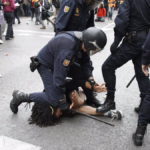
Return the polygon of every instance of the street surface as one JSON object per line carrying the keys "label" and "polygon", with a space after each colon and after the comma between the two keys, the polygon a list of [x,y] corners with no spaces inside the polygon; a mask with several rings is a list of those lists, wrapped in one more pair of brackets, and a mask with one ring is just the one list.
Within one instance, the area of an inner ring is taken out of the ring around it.
{"label": "street surface", "polygon": [[[62,123],[58,125],[44,128],[41,128],[35,125],[29,125],[28,120],[30,116],[32,107],[26,109],[24,104],[20,105],[18,114],[14,115],[9,108],[9,104],[12,98],[12,92],[15,90],[19,90],[30,93],[33,92],[38,92],[43,90],[42,82],[39,75],[36,70],[33,74],[29,69],[30,57],[36,55],[41,48],[54,36],[53,28],[51,24],[47,25],[45,30],[40,29],[41,25],[35,25],[35,23],[30,21],[30,17],[21,17],[21,25],[16,24],[13,26],[15,38],[10,41],[5,41],[3,37],[4,44],[0,45],[0,73],[2,76],[0,79],[0,144],[0,150],[25,150],[22,148],[16,148],[20,145],[27,146],[26,150],[40,150],[38,149],[47,150],[150,150],[150,128],[148,125],[148,130],[145,136],[143,147],[136,147],[133,143],[131,137],[136,128],[138,116],[134,111],[134,107],[139,104],[139,90],[135,79],[128,89],[126,86],[129,81],[134,75],[134,69],[131,61],[116,71],[117,78],[116,105],[118,110],[122,110],[124,117],[121,121],[114,120],[115,128],[84,116],[78,115],[72,118],[61,118]],[[93,62],[94,70],[93,74],[96,82],[102,84],[104,81],[102,76],[101,67],[103,63],[110,54],[110,46],[113,41],[114,37],[113,29],[114,25],[113,21],[105,19],[107,20],[103,23],[97,21],[96,26],[104,30],[107,36],[108,41],[104,50],[91,56]],[[106,93],[99,93],[98,97],[100,101],[104,101],[103,97]],[[109,122],[111,122],[111,118],[102,117],[98,116],[99,118]]]}

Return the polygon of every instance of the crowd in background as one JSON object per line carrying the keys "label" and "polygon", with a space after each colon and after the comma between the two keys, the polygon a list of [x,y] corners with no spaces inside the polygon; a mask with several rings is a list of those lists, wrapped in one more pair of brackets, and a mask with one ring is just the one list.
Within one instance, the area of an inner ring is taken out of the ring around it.
{"label": "crowd in background", "polygon": [[[0,16],[4,13],[4,17],[8,25],[7,32],[5,38],[5,40],[11,40],[14,38],[13,33],[13,28],[12,24],[16,24],[15,19],[16,18],[18,22],[16,23],[20,24],[21,22],[19,16],[31,16],[31,22],[35,16],[35,25],[41,24],[43,26],[39,29],[46,29],[46,27],[43,21],[43,20],[47,20],[47,21],[52,23],[53,27],[55,24],[56,17],[57,15],[59,10],[60,4],[62,0],[9,0],[9,2],[4,4],[5,0],[0,0]],[[114,10],[118,10],[119,6],[123,1],[124,0],[104,0],[95,10],[95,20],[96,22],[100,21],[101,22],[105,22],[105,18],[108,17],[108,19],[112,20],[113,18],[113,14]],[[4,20],[1,20],[1,16],[0,19],[0,44],[2,44],[3,43],[2,38],[1,24],[5,23],[4,22]],[[46,9],[45,10],[45,11],[42,10]],[[55,11],[53,10],[54,8],[55,10]],[[12,7],[9,6],[11,5]],[[52,11],[47,11],[50,10]],[[3,8],[3,12],[2,10]]]}

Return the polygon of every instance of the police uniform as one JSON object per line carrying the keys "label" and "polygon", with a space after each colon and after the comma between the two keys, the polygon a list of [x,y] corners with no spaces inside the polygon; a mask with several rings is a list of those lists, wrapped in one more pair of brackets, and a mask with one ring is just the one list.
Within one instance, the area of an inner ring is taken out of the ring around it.
{"label": "police uniform", "polygon": [[55,25],[56,34],[63,31],[82,31],[90,27],[94,26],[94,10],[91,10],[85,6],[82,0],[63,0],[60,7],[58,15],[56,21],[56,27]]}
{"label": "police uniform", "polygon": [[[138,123],[143,126],[147,126],[147,124],[150,124],[150,87],[145,98],[142,105],[140,110]],[[149,34],[145,43],[143,46],[143,54],[142,61],[142,65],[149,65],[150,63],[150,31]]]}
{"label": "police uniform", "polygon": [[[77,54],[79,50],[80,52],[82,45],[82,41],[81,41],[74,36],[74,32],[73,31],[71,32],[67,32],[70,34],[63,33],[59,34],[52,39],[46,46],[41,49],[37,56],[38,59],[41,64],[38,68],[38,71],[42,79],[44,85],[45,91],[46,92],[34,93],[30,94],[30,98],[29,99],[34,102],[37,102],[48,103],[53,106],[58,106],[59,99],[60,100],[61,100],[65,98],[64,94],[66,90],[65,87],[65,80],[67,76],[68,76],[74,79],[82,79],[84,75],[88,78],[93,76],[92,73],[93,67],[89,56],[86,52],[82,51],[81,50],[82,56],[83,57],[78,59]],[[76,64],[74,69],[74,64],[73,66],[74,61],[78,61],[79,67]]]}
{"label": "police uniform", "polygon": [[[141,69],[142,47],[147,37],[149,28],[150,28],[150,9],[147,4],[147,0],[133,0],[135,1],[129,0],[124,0],[124,2],[120,5],[118,14],[115,20],[115,26],[114,30],[115,34],[115,38],[114,42],[119,43],[122,39],[124,37],[122,44],[117,48],[117,52],[114,54],[112,54],[107,58],[102,67],[103,78],[104,78],[108,92],[107,98],[109,98],[109,93],[110,95],[114,93],[116,89],[115,90],[116,81],[115,70],[120,67],[126,63],[131,59],[133,63],[136,76],[136,77],[140,91],[140,98],[144,98],[149,87],[149,82],[148,84],[149,79],[144,74]],[[110,98],[110,102],[114,102],[114,98]],[[113,109],[115,109],[115,104],[113,104]],[[106,107],[105,111],[108,111],[107,106]],[[99,111],[100,113],[102,109],[100,107]]]}

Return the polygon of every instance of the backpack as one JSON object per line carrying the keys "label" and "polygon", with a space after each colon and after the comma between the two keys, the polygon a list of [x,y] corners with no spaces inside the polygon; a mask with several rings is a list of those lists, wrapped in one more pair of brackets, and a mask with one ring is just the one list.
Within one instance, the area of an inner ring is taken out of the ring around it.
{"label": "backpack", "polygon": [[52,0],[52,5],[56,6],[54,7],[56,8],[60,8],[60,1],[58,0]]}

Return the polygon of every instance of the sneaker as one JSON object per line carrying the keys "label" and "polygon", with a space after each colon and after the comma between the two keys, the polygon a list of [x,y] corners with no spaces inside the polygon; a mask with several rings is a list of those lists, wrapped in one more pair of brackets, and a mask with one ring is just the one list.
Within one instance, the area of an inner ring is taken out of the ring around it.
{"label": "sneaker", "polygon": [[3,42],[0,38],[0,44],[3,44]]}
{"label": "sneaker", "polygon": [[39,29],[46,29],[46,26],[44,26]]}
{"label": "sneaker", "polygon": [[112,118],[112,120],[121,120],[123,118],[123,114],[122,111],[114,110],[110,110],[108,113],[108,117]]}

